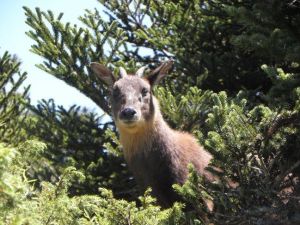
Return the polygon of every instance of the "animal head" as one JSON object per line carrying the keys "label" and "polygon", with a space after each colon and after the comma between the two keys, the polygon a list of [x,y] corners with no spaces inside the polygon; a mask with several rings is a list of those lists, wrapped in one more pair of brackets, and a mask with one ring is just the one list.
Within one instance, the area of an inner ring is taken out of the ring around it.
{"label": "animal head", "polygon": [[96,75],[110,88],[110,100],[112,108],[113,117],[118,128],[126,129],[126,131],[133,133],[137,131],[140,127],[145,126],[148,122],[152,120],[155,112],[155,104],[152,93],[153,86],[159,82],[168,72],[172,66],[173,62],[171,61],[167,61],[154,70],[147,76],[143,77],[143,74],[146,67],[142,67],[134,74],[128,74],[124,68],[120,68],[119,80],[115,78],[110,70],[104,66],[98,63],[91,63],[91,68]]}

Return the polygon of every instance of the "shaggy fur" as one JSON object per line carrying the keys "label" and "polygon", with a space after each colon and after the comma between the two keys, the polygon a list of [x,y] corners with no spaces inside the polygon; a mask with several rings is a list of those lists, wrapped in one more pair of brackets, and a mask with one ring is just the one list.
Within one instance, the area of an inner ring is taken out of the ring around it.
{"label": "shaggy fur", "polygon": [[[152,86],[160,81],[167,73],[172,63],[168,62],[155,69],[147,78],[141,78],[136,75],[128,75],[124,69],[121,69],[121,78],[116,80],[110,71],[102,65],[96,63],[92,63],[91,67],[101,80],[107,84],[111,90],[111,101],[114,120],[120,134],[120,141],[124,149],[124,157],[142,190],[150,186],[161,205],[167,207],[179,198],[172,188],[172,184],[182,184],[186,181],[188,173],[188,164],[192,163],[200,175],[204,176],[207,180],[211,181],[215,178],[205,169],[213,157],[199,145],[194,137],[187,133],[174,130],[169,127],[162,117],[157,99],[152,95]],[[134,115],[128,119],[121,116],[125,109],[134,109]],[[138,74],[142,73],[139,70]]]}

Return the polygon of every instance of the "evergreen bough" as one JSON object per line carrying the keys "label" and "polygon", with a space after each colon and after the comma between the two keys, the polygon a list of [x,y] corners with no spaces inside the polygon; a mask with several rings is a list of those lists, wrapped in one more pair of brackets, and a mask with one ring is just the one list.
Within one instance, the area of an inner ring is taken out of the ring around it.
{"label": "evergreen bough", "polygon": [[[117,72],[119,65],[132,70],[146,64],[153,66],[161,61],[172,58],[176,61],[174,71],[155,92],[160,101],[163,115],[172,127],[191,132],[198,137],[201,144],[215,156],[210,171],[219,174],[220,182],[208,184],[191,169],[189,179],[182,187],[174,185],[175,190],[181,195],[186,205],[193,206],[193,211],[183,212],[181,204],[175,204],[171,209],[161,209],[147,192],[141,197],[123,159],[114,124],[103,117],[76,106],[67,109],[57,105],[51,100],[43,100],[36,106],[29,105],[27,94],[28,90],[16,92],[26,75],[19,72],[19,62],[7,53],[0,59],[0,100],[6,104],[0,104],[0,129],[2,133],[0,149],[0,186],[1,210],[0,217],[4,224],[152,224],[206,224],[210,222],[216,224],[299,224],[299,193],[300,155],[299,150],[300,90],[299,86],[300,64],[299,58],[300,40],[300,6],[298,1],[247,1],[243,0],[193,1],[120,0],[100,1],[106,8],[106,15],[96,9],[87,11],[79,19],[82,27],[61,22],[62,14],[56,16],[50,11],[44,12],[39,9],[24,8],[30,30],[26,34],[35,41],[31,51],[45,59],[38,67],[79,90],[94,101],[106,113],[110,113],[107,97],[108,91],[89,69],[89,62],[96,61],[104,64]],[[203,203],[203,197],[213,199],[216,209],[212,212],[207,211]],[[227,186],[229,181],[235,184],[235,188]],[[215,171],[215,166],[222,170]]]}

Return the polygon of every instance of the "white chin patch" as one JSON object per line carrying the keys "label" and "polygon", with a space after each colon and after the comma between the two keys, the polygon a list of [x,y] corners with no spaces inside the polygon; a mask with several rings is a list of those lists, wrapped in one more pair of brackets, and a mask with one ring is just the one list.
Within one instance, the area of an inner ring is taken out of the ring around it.
{"label": "white chin patch", "polygon": [[118,120],[118,125],[126,129],[130,130],[134,129],[138,129],[139,127],[143,126],[144,122],[143,120],[126,121],[122,120],[118,119],[120,120]]}
{"label": "white chin patch", "polygon": [[121,121],[123,126],[130,127],[135,127],[137,125],[138,121]]}

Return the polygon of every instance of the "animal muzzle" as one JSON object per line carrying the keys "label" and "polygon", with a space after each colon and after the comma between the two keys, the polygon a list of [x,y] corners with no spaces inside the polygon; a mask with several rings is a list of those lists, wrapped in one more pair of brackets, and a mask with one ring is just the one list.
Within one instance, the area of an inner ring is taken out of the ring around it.
{"label": "animal muzzle", "polygon": [[124,121],[125,122],[133,122],[137,120],[137,114],[136,110],[130,107],[128,107],[124,108],[120,113],[119,116],[120,120]]}

